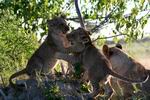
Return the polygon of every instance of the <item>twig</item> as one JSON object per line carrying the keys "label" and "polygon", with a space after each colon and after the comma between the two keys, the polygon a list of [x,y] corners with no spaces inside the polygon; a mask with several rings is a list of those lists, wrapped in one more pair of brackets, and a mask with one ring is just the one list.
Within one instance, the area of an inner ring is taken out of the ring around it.
{"label": "twig", "polygon": [[91,42],[93,42],[97,41],[99,39],[106,39],[116,37],[121,36],[125,35],[124,36],[127,35],[125,36],[130,36],[127,34],[117,34],[119,35],[115,35],[107,37],[99,37],[96,39]]}
{"label": "twig", "polygon": [[[71,16],[70,18],[66,18],[66,20],[72,20],[77,22],[77,21],[75,21],[79,19],[76,17],[72,18]],[[80,21],[78,21],[78,22],[79,22]]]}
{"label": "twig", "polygon": [[[93,29],[92,27],[91,32],[94,32],[99,28],[105,23],[107,22],[110,17],[112,13],[113,12],[117,10],[117,7],[113,9],[109,14],[105,16],[103,21],[101,21],[99,25],[96,25]],[[146,16],[150,13],[150,8],[147,13],[139,19],[139,20]],[[124,16],[126,16],[125,14]]]}

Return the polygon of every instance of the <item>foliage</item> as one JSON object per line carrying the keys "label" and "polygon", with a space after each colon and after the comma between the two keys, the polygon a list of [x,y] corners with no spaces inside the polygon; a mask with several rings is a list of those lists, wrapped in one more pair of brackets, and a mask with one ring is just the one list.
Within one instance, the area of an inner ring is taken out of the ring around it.
{"label": "foliage", "polygon": [[35,35],[31,33],[27,33],[29,32],[25,30],[20,26],[17,26],[20,24],[19,21],[13,20],[16,18],[12,17],[8,12],[6,15],[6,12],[4,17],[1,17],[0,24],[0,74],[4,76],[2,77],[6,77],[5,78],[9,76],[11,72],[15,71],[21,67],[24,67],[26,64],[27,60],[31,55],[34,51],[36,47],[37,49],[38,43]]}
{"label": "foliage", "polygon": [[[89,7],[85,5],[88,4],[89,4],[89,0],[87,0],[86,4],[82,7],[85,7],[85,10],[82,10],[85,17],[85,18],[98,19],[99,19],[101,26],[101,27],[106,24],[109,23],[115,23],[115,30],[121,34],[127,34],[127,39],[137,39],[139,35],[140,36],[143,37],[143,28],[147,22],[148,16],[150,12],[148,11],[147,15],[142,16],[144,17],[138,18],[137,19],[137,15],[141,13],[143,11],[149,10],[149,4],[148,0],[128,0],[94,0],[90,0],[92,10],[91,8],[89,11]],[[126,15],[126,11],[131,7],[131,11],[130,9]],[[115,35],[116,33],[116,31],[112,31],[114,32]]]}
{"label": "foliage", "polygon": [[91,87],[88,83],[85,83],[81,84],[81,90],[85,92],[90,92],[91,88]]}
{"label": "foliage", "polygon": [[3,0],[2,2],[1,0],[0,7],[0,15],[3,16],[5,12],[5,11],[9,11],[11,14],[12,15],[16,16],[16,20],[20,20],[20,24],[23,24],[25,29],[29,30],[33,30],[31,31],[36,32],[40,28],[44,30],[43,34],[41,34],[41,35],[45,34],[47,29],[46,28],[47,24],[46,23],[48,18],[52,18],[51,17],[60,13],[60,8],[61,10],[60,6],[62,5],[63,1],[64,0]]}
{"label": "foliage", "polygon": [[[115,23],[115,30],[116,30],[121,34],[127,34],[126,40],[136,39],[139,36],[143,37],[143,32],[142,30],[146,23],[147,23],[148,13],[147,14],[147,15],[138,19],[137,20],[137,15],[143,11],[150,9],[149,6],[149,1],[147,0],[78,0],[80,5],[81,11],[84,17],[84,19],[90,19],[94,20],[96,19],[100,21],[99,25],[97,25],[93,28],[92,33],[95,28],[97,28],[101,27],[109,23]],[[71,17],[77,15],[75,11],[73,13],[72,8],[74,8],[74,4],[73,0],[2,0],[0,3],[0,16],[4,16],[5,11],[10,11],[11,15],[16,16],[16,20],[20,20],[20,24],[23,24],[25,29],[29,30],[28,29],[33,31],[34,32],[38,32],[36,31],[40,29],[44,30],[41,36],[45,34],[47,29],[46,20],[61,13],[62,12]],[[126,12],[131,6],[131,9],[127,15]],[[116,35],[116,31],[112,31],[115,33]]]}
{"label": "foliage", "polygon": [[47,88],[44,90],[44,94],[48,100],[64,100],[64,99],[60,94],[60,90],[58,86],[56,85],[52,86],[51,88]]}

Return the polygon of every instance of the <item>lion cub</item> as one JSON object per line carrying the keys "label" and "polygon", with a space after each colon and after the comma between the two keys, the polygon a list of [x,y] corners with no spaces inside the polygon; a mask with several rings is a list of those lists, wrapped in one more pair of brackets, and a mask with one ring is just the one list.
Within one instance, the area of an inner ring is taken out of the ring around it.
{"label": "lion cub", "polygon": [[22,70],[18,72],[17,72],[10,76],[9,81],[10,85],[15,88],[16,86],[12,81],[12,79],[23,74],[26,74],[30,76],[30,78],[32,78],[36,77],[36,74],[39,73],[48,73],[50,69],[52,69],[54,66],[57,60],[55,57],[56,52],[63,52],[67,51],[67,43],[66,34],[69,29],[69,28],[64,18],[60,17],[57,17],[47,21],[48,25],[48,35],[46,39],[41,45],[34,53],[29,60],[26,67]]}
{"label": "lion cub", "polygon": [[74,48],[74,50],[78,49],[78,52],[74,51],[73,54],[75,55],[70,55],[61,53],[57,53],[56,56],[57,58],[66,60],[67,61],[73,64],[77,62],[82,64],[84,70],[87,75],[87,76],[91,83],[93,88],[93,92],[89,95],[92,97],[94,97],[98,95],[100,91],[100,89],[99,82],[103,81],[108,75],[111,75],[123,80],[131,82],[142,82],[146,79],[145,78],[141,80],[131,80],[121,76],[118,74],[112,71],[111,68],[112,67],[108,59],[93,45],[89,36],[89,32],[82,28],[78,28],[78,29],[72,31],[71,33],[67,34],[67,38],[71,43],[72,48]]}

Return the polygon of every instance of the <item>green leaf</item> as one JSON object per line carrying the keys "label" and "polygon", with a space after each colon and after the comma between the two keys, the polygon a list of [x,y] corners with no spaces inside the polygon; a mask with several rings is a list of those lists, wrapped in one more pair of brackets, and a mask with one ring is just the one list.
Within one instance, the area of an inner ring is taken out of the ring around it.
{"label": "green leaf", "polygon": [[129,22],[127,23],[126,24],[127,28],[129,28],[133,25]]}
{"label": "green leaf", "polygon": [[120,24],[119,22],[116,26],[116,30],[119,30],[120,26]]}

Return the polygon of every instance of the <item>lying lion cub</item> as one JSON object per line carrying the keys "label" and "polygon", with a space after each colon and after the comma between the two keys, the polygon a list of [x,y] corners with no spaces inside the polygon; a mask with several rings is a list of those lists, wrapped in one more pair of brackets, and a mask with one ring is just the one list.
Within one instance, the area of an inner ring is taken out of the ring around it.
{"label": "lying lion cub", "polygon": [[[130,57],[122,50],[122,46],[119,44],[118,44],[114,47],[109,47],[106,45],[103,46],[103,51],[104,55],[108,58],[112,65],[112,69],[119,74],[123,76],[125,76],[131,79],[135,79],[140,80],[144,78],[145,76],[146,78],[147,73],[149,73],[150,71],[146,70],[145,67],[138,62],[134,59]],[[113,90],[113,93],[110,98],[112,99],[110,100],[114,100],[121,99],[123,96],[123,98],[127,98],[132,96],[134,92],[134,88],[132,84],[130,83],[125,82],[114,77],[111,77],[110,81],[109,81],[111,86]],[[147,82],[142,85],[144,86],[148,83]],[[148,81],[149,82],[150,78]],[[118,97],[120,96],[121,98]]]}

